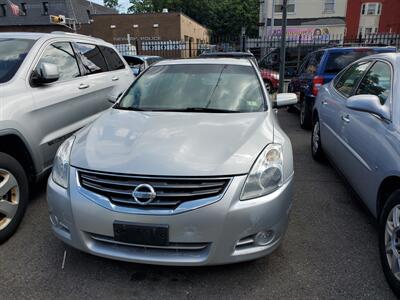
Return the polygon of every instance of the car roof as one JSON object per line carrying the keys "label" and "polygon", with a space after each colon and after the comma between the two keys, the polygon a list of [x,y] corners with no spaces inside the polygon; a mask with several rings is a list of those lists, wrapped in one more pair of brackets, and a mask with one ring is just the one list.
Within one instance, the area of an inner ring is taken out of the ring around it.
{"label": "car roof", "polygon": [[161,56],[143,55],[127,55],[123,54],[123,57],[129,57],[133,58],[146,59],[155,58],[159,58],[163,59],[162,58]]}
{"label": "car roof", "polygon": [[396,51],[396,48],[394,47],[386,46],[388,47],[375,46],[377,47],[369,46],[366,46],[362,47],[335,47],[323,49],[320,49],[313,52],[317,52],[323,51],[328,52],[341,52],[345,51],[364,50],[391,50]]}
{"label": "car roof", "polygon": [[250,58],[255,56],[251,53],[247,52],[205,52],[201,54],[200,53],[200,57],[223,57],[240,58]]}
{"label": "car roof", "polygon": [[231,65],[248,66],[252,66],[250,60],[248,60],[222,57],[220,58],[205,58],[183,59],[163,60],[161,61],[156,63],[157,66],[164,65],[183,65],[204,64],[216,64]]}
{"label": "car roof", "polygon": [[384,53],[376,54],[369,56],[361,58],[360,60],[371,59],[385,59],[391,61],[395,64],[400,64],[400,53],[396,52],[398,53]]}
{"label": "car roof", "polygon": [[89,36],[74,33],[59,31],[55,31],[50,33],[27,32],[1,32],[0,34],[0,38],[16,38],[27,39],[38,40],[42,38],[44,39],[59,38],[63,38],[68,37],[76,39],[84,39],[94,42],[92,43],[110,44],[99,38],[96,38]]}

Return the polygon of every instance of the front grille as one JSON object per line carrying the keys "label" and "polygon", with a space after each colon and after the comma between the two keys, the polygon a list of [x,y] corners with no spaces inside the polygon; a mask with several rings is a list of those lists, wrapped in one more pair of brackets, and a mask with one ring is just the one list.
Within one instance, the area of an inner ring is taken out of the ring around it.
{"label": "front grille", "polygon": [[[174,209],[184,202],[208,198],[217,198],[222,197],[231,179],[226,177],[222,178],[194,178],[180,177],[176,178],[168,177],[150,177],[122,175],[107,174],[95,172],[83,171],[78,171],[79,180],[82,187],[95,193],[105,196],[113,203],[117,205],[148,208],[159,208]],[[135,188],[141,184],[149,184],[154,188],[156,195],[152,202],[144,206],[142,206],[134,201],[132,194]]]}

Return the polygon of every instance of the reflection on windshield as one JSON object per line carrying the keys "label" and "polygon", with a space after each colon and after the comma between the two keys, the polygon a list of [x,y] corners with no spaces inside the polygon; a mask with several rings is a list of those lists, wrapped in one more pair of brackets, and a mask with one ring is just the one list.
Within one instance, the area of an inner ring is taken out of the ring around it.
{"label": "reflection on windshield", "polygon": [[0,38],[0,83],[4,83],[8,81],[12,78],[19,68],[26,56],[35,41],[27,39]]}
{"label": "reflection on windshield", "polygon": [[156,66],[152,67],[136,81],[121,101],[118,107],[123,109],[150,110],[185,111],[202,112],[256,112],[265,110],[265,103],[260,83],[253,68],[248,66],[205,64],[194,64],[190,65],[176,65]]}

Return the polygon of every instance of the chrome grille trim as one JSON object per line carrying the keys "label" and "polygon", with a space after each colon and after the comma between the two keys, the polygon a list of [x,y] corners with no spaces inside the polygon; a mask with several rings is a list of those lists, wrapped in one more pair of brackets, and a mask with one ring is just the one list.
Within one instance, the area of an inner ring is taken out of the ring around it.
{"label": "chrome grille trim", "polygon": [[93,234],[89,234],[92,239],[96,241],[105,243],[121,245],[133,247],[144,248],[158,249],[167,250],[178,251],[176,250],[185,251],[197,251],[206,249],[209,245],[209,243],[170,243],[170,245],[166,246],[158,246],[148,245],[134,244],[116,241],[115,241],[113,237],[106,236],[95,234],[91,233]]}
{"label": "chrome grille trim", "polygon": [[155,190],[157,194],[156,198],[149,204],[143,207],[144,208],[176,209],[181,203],[199,200],[210,199],[214,202],[222,198],[232,179],[231,177],[169,177],[143,176],[119,174],[114,174],[82,170],[78,170],[77,174],[79,183],[82,188],[102,196],[107,197],[112,204],[131,207],[138,207],[138,205],[133,199],[132,192],[139,184],[150,184]]}

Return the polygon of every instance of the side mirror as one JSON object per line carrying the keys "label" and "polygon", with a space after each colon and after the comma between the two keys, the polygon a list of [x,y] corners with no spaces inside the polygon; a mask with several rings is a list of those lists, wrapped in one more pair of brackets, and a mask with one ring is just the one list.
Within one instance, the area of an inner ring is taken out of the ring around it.
{"label": "side mirror", "polygon": [[274,108],[276,108],[293,105],[297,103],[298,102],[297,95],[294,93],[279,93],[281,94],[277,94],[276,101]]}
{"label": "side mirror", "polygon": [[32,77],[32,81],[37,85],[41,85],[50,83],[54,82],[58,80],[60,76],[57,65],[50,63],[41,63],[35,71]]}
{"label": "side mirror", "polygon": [[375,95],[367,94],[360,95],[356,95],[351,97],[347,99],[346,106],[350,109],[369,113],[374,114],[386,120],[390,120],[390,112],[387,106],[382,105],[379,98]]}
{"label": "side mirror", "polygon": [[140,73],[140,68],[134,68],[132,69],[133,71],[134,76],[138,76]]}

